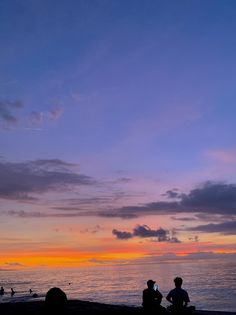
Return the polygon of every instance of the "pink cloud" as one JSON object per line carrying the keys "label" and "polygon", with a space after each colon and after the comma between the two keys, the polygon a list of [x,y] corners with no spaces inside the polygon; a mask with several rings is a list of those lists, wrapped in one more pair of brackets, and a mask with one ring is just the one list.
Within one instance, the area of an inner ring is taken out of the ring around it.
{"label": "pink cloud", "polygon": [[206,152],[206,156],[211,159],[215,160],[221,163],[228,164],[232,164],[236,163],[236,149],[227,150],[223,150],[219,149],[220,150],[210,150]]}
{"label": "pink cloud", "polygon": [[57,108],[50,110],[47,114],[49,120],[54,121],[58,120],[61,116],[63,112],[63,109],[61,108]]}

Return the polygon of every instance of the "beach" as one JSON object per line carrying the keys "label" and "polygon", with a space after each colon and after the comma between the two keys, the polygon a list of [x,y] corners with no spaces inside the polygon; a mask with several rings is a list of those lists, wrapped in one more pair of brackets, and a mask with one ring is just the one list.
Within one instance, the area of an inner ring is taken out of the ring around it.
{"label": "beach", "polygon": [[[142,314],[142,307],[133,307],[122,305],[115,305],[99,303],[77,300],[68,300],[68,309],[66,314],[75,314],[88,315],[92,314],[101,315],[106,315],[110,314],[115,315],[129,315]],[[45,314],[45,301],[36,301],[34,302],[28,302],[8,303],[4,303],[0,304],[0,315],[16,315],[20,314],[29,315]],[[236,315],[236,312],[211,311],[203,310],[199,311],[197,310],[192,314],[199,315]]]}

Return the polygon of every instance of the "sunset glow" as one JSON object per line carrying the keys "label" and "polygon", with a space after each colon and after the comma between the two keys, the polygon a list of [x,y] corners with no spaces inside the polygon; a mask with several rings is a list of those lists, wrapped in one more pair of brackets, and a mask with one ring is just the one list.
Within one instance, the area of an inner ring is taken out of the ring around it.
{"label": "sunset glow", "polygon": [[236,2],[206,1],[147,1],[75,1],[13,1],[2,1],[0,13],[0,28],[3,32],[0,47],[0,144],[0,269],[68,267],[153,262],[178,259],[233,258],[236,254],[236,105],[235,83],[236,79],[236,67],[235,58]]}

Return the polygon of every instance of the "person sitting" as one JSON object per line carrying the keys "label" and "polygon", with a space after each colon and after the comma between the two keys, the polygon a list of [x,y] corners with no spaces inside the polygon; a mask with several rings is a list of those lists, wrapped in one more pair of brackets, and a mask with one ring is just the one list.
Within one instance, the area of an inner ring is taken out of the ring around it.
{"label": "person sitting", "polygon": [[162,297],[163,297],[161,293],[158,291],[157,286],[155,290],[154,287],[155,281],[151,280],[148,280],[147,283],[147,288],[143,290],[143,301],[142,303],[145,313],[150,313],[150,314],[154,313],[158,313],[162,314],[166,312],[166,309],[162,306],[161,305]]}
{"label": "person sitting", "polygon": [[171,313],[176,314],[184,314],[182,313],[188,314],[192,313],[195,308],[194,306],[189,306],[188,308],[188,304],[190,301],[187,291],[181,288],[183,282],[182,278],[178,277],[174,278],[175,288],[171,290],[168,294],[166,298],[171,304],[171,306],[167,308]]}
{"label": "person sitting", "polygon": [[4,296],[5,291],[3,287],[1,287],[0,292],[1,297],[3,294]]}
{"label": "person sitting", "polygon": [[60,288],[54,287],[47,292],[45,299],[46,312],[49,314],[65,314],[67,311],[67,297],[65,293]]}

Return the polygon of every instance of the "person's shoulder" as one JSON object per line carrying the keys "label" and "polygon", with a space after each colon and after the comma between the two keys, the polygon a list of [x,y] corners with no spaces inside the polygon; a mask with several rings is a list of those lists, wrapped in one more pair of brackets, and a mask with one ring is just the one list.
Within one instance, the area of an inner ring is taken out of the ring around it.
{"label": "person's shoulder", "polygon": [[181,287],[181,291],[186,294],[188,294],[186,290],[182,288]]}
{"label": "person's shoulder", "polygon": [[172,293],[176,291],[176,288],[172,289],[168,292],[171,293]]}
{"label": "person's shoulder", "polygon": [[173,289],[169,291],[168,296],[171,296],[175,291],[175,289]]}

